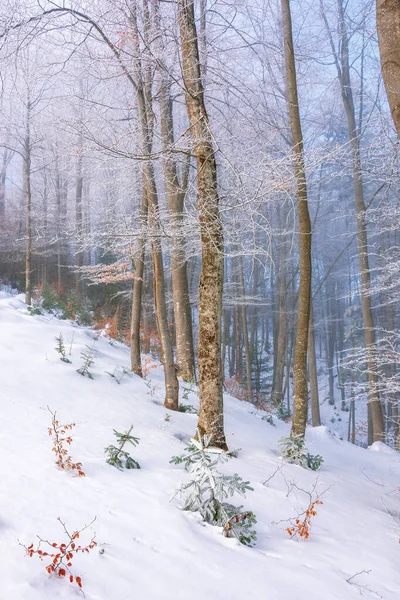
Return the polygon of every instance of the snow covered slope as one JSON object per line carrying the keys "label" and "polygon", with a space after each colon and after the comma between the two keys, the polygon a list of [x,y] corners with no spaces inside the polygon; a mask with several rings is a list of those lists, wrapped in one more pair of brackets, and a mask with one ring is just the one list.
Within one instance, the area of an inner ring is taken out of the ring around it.
{"label": "snow covered slope", "polygon": [[[180,511],[178,500],[168,502],[176,487],[189,476],[181,467],[168,464],[171,456],[183,452],[183,440],[194,433],[197,415],[169,412],[162,405],[162,369],[152,369],[150,379],[161,388],[152,395],[142,379],[126,375],[119,386],[106,372],[129,364],[129,350],[118,343],[112,347],[104,337],[95,341],[96,332],[56,318],[28,315],[21,297],[0,296],[0,471],[0,600],[52,600],[80,598],[82,593],[65,579],[47,575],[44,564],[35,557],[29,558],[20,544],[30,545],[38,536],[59,542],[63,536],[59,516],[72,531],[97,518],[87,533],[96,532],[98,547],[74,561],[73,573],[81,575],[87,600],[349,600],[361,597],[391,600],[400,599],[400,494],[399,455],[379,444],[366,451],[331,436],[325,427],[308,431],[308,443],[311,453],[323,455],[325,462],[318,476],[317,489],[323,496],[308,540],[290,539],[286,531],[288,521],[308,507],[308,494],[315,484],[317,474],[288,464],[271,477],[282,463],[275,453],[279,438],[289,433],[288,425],[279,422],[272,428],[251,405],[226,396],[226,430],[229,447],[242,449],[225,467],[227,474],[236,472],[255,487],[241,503],[256,513],[258,540],[255,548],[242,547],[236,540],[223,538],[220,529],[202,524],[196,514]],[[57,412],[61,423],[75,422],[71,455],[82,462],[86,477],[78,478],[57,469],[48,431],[52,418],[46,406]],[[121,472],[105,463],[104,447],[114,442],[113,429],[124,432],[131,425],[141,444],[129,450],[142,469]],[[75,370],[81,366],[80,351],[94,344],[97,359],[92,369],[94,380],[82,377]],[[61,362],[55,350],[55,338],[61,331],[72,365]],[[195,404],[197,399],[193,393],[188,400]]]}

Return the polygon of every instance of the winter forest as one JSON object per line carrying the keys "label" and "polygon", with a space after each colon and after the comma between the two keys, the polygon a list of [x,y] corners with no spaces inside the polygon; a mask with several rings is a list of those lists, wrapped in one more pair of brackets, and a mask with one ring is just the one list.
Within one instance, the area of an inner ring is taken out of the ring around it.
{"label": "winter forest", "polygon": [[400,3],[394,0],[3,0],[0,7],[0,363],[2,372],[0,444],[3,488],[0,495],[0,600],[51,600],[86,596],[90,600],[212,599],[341,600],[399,597],[400,488],[399,469],[400,433],[400,254],[398,249],[400,225]]}

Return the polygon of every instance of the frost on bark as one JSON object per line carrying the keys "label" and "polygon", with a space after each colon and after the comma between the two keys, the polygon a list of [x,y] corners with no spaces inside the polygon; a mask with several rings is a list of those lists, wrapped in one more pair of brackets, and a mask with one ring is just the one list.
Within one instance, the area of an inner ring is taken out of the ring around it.
{"label": "frost on bark", "polygon": [[387,95],[392,117],[398,134],[400,137],[400,4],[399,0],[377,0],[376,5],[376,16],[382,75]]}
{"label": "frost on bark", "polygon": [[353,94],[350,73],[349,40],[345,16],[345,7],[342,0],[337,0],[339,23],[340,47],[338,52],[335,47],[324,10],[323,0],[320,0],[322,14],[327,30],[335,61],[340,85],[343,104],[346,114],[353,161],[353,177],[359,262],[360,268],[361,298],[364,334],[368,372],[368,412],[369,416],[368,437],[369,444],[376,441],[383,441],[384,435],[384,424],[383,413],[378,390],[378,371],[374,351],[376,344],[376,338],[371,299],[371,276],[369,264],[369,256],[366,220],[366,211],[361,163],[359,135],[360,127],[357,127]]}
{"label": "frost on bark", "polygon": [[201,435],[212,436],[212,445],[226,449],[226,443],[223,424],[223,406],[221,356],[221,324],[223,277],[223,230],[219,212],[219,200],[217,186],[216,162],[207,112],[205,107],[203,86],[200,69],[198,45],[193,0],[178,0],[178,14],[180,31],[183,75],[187,110],[193,142],[193,151],[197,167],[197,202],[199,217],[202,251],[202,264],[199,291],[199,330],[198,353],[200,404],[198,429]]}
{"label": "frost on bark", "polygon": [[303,149],[303,140],[298,101],[297,85],[290,5],[289,0],[281,0],[284,41],[286,76],[286,87],[293,147],[298,219],[299,231],[299,262],[300,278],[298,294],[298,308],[296,336],[293,367],[294,384],[293,397],[293,418],[291,436],[300,436],[304,438],[307,420],[308,408],[307,357],[311,299],[311,225],[308,207],[307,191]]}

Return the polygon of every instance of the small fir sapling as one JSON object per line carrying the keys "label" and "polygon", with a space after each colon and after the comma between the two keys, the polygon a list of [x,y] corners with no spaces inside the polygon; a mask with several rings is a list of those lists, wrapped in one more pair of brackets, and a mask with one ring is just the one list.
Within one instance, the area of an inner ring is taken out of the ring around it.
{"label": "small fir sapling", "polygon": [[96,516],[89,524],[84,526],[83,528],[72,533],[69,532],[64,522],[59,517],[58,519],[64,530],[67,539],[62,543],[52,542],[45,540],[38,536],[39,542],[35,549],[33,542],[29,546],[19,543],[26,549],[26,555],[30,557],[37,555],[41,561],[52,561],[46,566],[46,570],[49,575],[54,574],[62,578],[66,577],[68,573],[68,578],[71,583],[76,583],[79,588],[82,589],[82,577],[76,576],[71,572],[72,562],[78,553],[89,553],[97,544],[94,535],[86,546],[79,545],[77,541],[82,533],[92,525],[96,519]]}
{"label": "small fir sapling", "polygon": [[280,402],[277,407],[276,414],[277,418],[285,422],[286,422],[290,419],[291,413],[290,415],[290,410],[282,403],[284,402]]}
{"label": "small fir sapling", "polygon": [[73,462],[71,456],[67,453],[69,452],[64,446],[64,444],[72,445],[72,437],[66,433],[72,430],[76,423],[72,423],[64,425],[60,425],[60,424],[56,417],[56,412],[52,412],[49,407],[47,407],[52,417],[52,426],[48,428],[48,434],[53,437],[53,445],[52,450],[56,455],[56,463],[59,468],[63,470],[70,470],[75,472],[80,477],[85,476],[81,462]]}
{"label": "small fir sapling", "polygon": [[129,442],[135,447],[139,444],[139,438],[131,435],[130,434],[133,428],[132,424],[126,433],[120,433],[115,430],[114,431],[117,441],[118,446],[112,445],[106,447],[104,451],[109,456],[106,460],[107,463],[121,470],[124,468],[129,469],[140,469],[140,466],[138,462],[132,458],[128,452],[123,450],[126,443]]}
{"label": "small fir sapling", "polygon": [[78,373],[91,379],[93,379],[93,376],[89,369],[95,363],[94,356],[94,351],[93,347],[86,346],[87,350],[82,351],[80,355],[83,361],[83,365],[77,370]]}
{"label": "small fir sapling", "polygon": [[287,463],[299,465],[304,468],[308,468],[315,471],[321,467],[324,461],[322,456],[318,455],[313,455],[308,452],[303,440],[302,436],[290,436],[281,438],[279,442],[279,454]]}
{"label": "small fir sapling", "polygon": [[234,537],[243,544],[252,546],[256,539],[256,533],[253,527],[256,522],[255,515],[251,512],[243,510],[243,506],[237,507],[226,501],[236,493],[245,497],[248,490],[253,490],[248,481],[243,481],[239,475],[226,475],[219,472],[215,467],[219,464],[228,461],[229,457],[227,452],[211,446],[210,441],[206,436],[202,437],[198,431],[198,439],[192,439],[190,445],[186,447],[184,455],[172,457],[170,462],[174,464],[183,464],[185,468],[191,475],[190,481],[179,488],[174,495],[184,498],[184,510],[199,512],[203,519],[209,524],[222,527],[224,537]]}
{"label": "small fir sapling", "polygon": [[71,361],[67,358],[66,353],[66,351],[62,334],[60,332],[59,336],[56,336],[55,339],[57,343],[55,350],[60,354],[60,360],[66,363],[72,364],[71,363]]}
{"label": "small fir sapling", "polygon": [[119,367],[121,366],[117,365],[112,373],[107,371],[105,372],[110,375],[119,385],[125,375],[130,375],[130,370],[124,367]]}
{"label": "small fir sapling", "polygon": [[198,393],[194,388],[195,382],[188,382],[183,388],[183,397],[184,403],[180,404],[179,405],[178,409],[180,412],[192,414],[198,414],[198,410],[186,402],[189,402],[189,393]]}
{"label": "small fir sapling", "polygon": [[192,414],[198,414],[198,412],[196,408],[191,405],[185,404],[179,404],[178,408],[179,412],[187,413]]}
{"label": "small fir sapling", "polygon": [[263,421],[265,421],[270,424],[270,425],[275,427],[276,426],[273,420],[273,416],[270,414],[266,415],[265,414],[262,418]]}

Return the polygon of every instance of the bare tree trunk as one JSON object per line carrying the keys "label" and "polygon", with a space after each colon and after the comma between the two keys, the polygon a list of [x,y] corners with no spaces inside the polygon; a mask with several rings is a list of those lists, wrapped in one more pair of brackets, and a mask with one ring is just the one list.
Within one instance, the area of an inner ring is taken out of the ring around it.
{"label": "bare tree trunk", "polygon": [[0,216],[3,217],[5,213],[6,187],[6,183],[7,171],[9,163],[14,153],[6,148],[3,153],[2,167],[0,173]]}
{"label": "bare tree trunk", "polygon": [[[195,376],[195,367],[191,313],[186,258],[182,240],[174,239],[172,249],[172,289],[175,321],[177,362],[178,374],[186,381],[192,381]],[[161,80],[159,89],[161,130],[164,154],[163,163],[166,187],[168,207],[175,236],[182,234],[182,227],[184,200],[187,188],[190,163],[190,158],[186,161],[181,181],[179,182],[176,164],[170,153],[174,140],[172,102],[169,91],[169,82],[164,75],[165,71],[161,75]]]}
{"label": "bare tree trunk", "polygon": [[398,134],[400,137],[400,4],[398,0],[376,0],[376,16],[382,75],[387,95],[392,116]]}
{"label": "bare tree trunk", "polygon": [[281,404],[283,400],[283,384],[286,352],[288,339],[287,332],[287,322],[286,299],[287,292],[286,285],[286,259],[285,244],[282,239],[279,255],[279,264],[277,276],[278,284],[278,318],[277,329],[275,337],[276,341],[276,347],[274,346],[274,353],[275,359],[273,385],[271,396],[272,401],[277,405]]}
{"label": "bare tree trunk", "polygon": [[148,201],[143,176],[141,214],[140,221],[142,232],[138,240],[138,245],[134,261],[134,271],[135,279],[133,285],[131,312],[131,326],[130,331],[131,335],[130,342],[131,366],[132,371],[141,377],[143,377],[141,359],[141,339],[140,334],[141,314],[143,290],[144,267],[145,261],[145,251],[146,241],[144,229],[146,227],[148,215]]}
{"label": "bare tree trunk", "polygon": [[246,383],[247,401],[251,402],[253,401],[252,382],[252,360],[249,341],[247,319],[247,312],[245,300],[246,291],[245,288],[244,272],[243,257],[239,255],[239,285],[241,297],[241,314],[243,337],[243,345],[245,357],[246,371]]}
{"label": "bare tree trunk", "polygon": [[[165,292],[164,272],[160,234],[161,229],[159,219],[158,197],[155,179],[155,175],[152,161],[149,157],[143,164],[143,172],[145,191],[147,197],[149,212],[149,220],[155,234],[151,241],[154,275],[154,296],[157,324],[164,370],[166,392],[164,406],[172,410],[178,410],[179,398],[179,387],[175,365],[171,338],[168,325]],[[153,131],[152,86],[152,77],[150,60],[146,64],[146,71],[142,69],[138,34],[135,49],[137,53],[135,60],[136,90],[142,150],[144,156],[150,157],[152,149]],[[150,18],[148,10],[147,0],[143,1],[145,33],[144,33],[145,43],[148,43],[148,36],[150,24]],[[137,35],[137,28],[135,8],[131,14],[133,27]]]}
{"label": "bare tree trunk", "polygon": [[312,275],[311,260],[311,223],[308,208],[307,191],[303,151],[303,139],[298,101],[297,84],[290,4],[290,0],[281,0],[285,52],[286,82],[289,111],[294,157],[294,165],[297,190],[297,206],[299,230],[299,256],[300,278],[298,294],[298,309],[296,337],[293,368],[294,382],[293,401],[294,409],[291,435],[304,437],[306,428],[308,408],[307,361],[308,335],[310,317],[311,295],[311,279]]}
{"label": "bare tree trunk", "polygon": [[384,435],[384,424],[383,413],[379,397],[377,367],[374,357],[374,349],[376,340],[373,315],[372,311],[370,290],[371,284],[369,262],[367,232],[365,217],[366,210],[364,196],[360,154],[359,133],[356,123],[353,95],[350,74],[350,63],[348,41],[348,36],[345,19],[345,11],[342,0],[337,0],[338,6],[340,43],[340,57],[335,48],[323,6],[323,0],[320,0],[323,17],[329,37],[335,61],[341,88],[342,99],[346,114],[353,161],[353,176],[357,224],[357,233],[360,270],[362,311],[368,370],[368,407],[372,429],[369,433],[369,441],[383,441]]}
{"label": "bare tree trunk", "polygon": [[198,349],[200,404],[198,428],[200,435],[206,435],[211,438],[213,445],[222,448],[227,447],[224,433],[221,356],[221,324],[223,277],[223,230],[219,210],[219,201],[217,183],[216,161],[205,103],[200,67],[198,45],[194,11],[194,0],[178,0],[178,17],[180,30],[183,76],[187,111],[193,138],[193,152],[197,165],[197,202],[199,215],[202,250],[202,264],[199,294],[199,334]]}
{"label": "bare tree trunk", "polygon": [[26,219],[26,248],[25,281],[25,302],[27,305],[31,305],[32,299],[32,282],[31,278],[32,264],[32,233],[31,210],[32,206],[31,187],[31,151],[30,130],[31,106],[29,98],[28,100],[27,106],[25,140],[24,157],[24,187],[25,197]]}
{"label": "bare tree trunk", "polygon": [[83,185],[83,156],[80,150],[77,161],[76,189],[75,200],[75,216],[76,238],[76,243],[77,245],[75,257],[75,265],[77,269],[75,276],[75,289],[76,295],[80,298],[82,294],[82,285],[80,269],[83,265],[83,251],[79,246],[82,242],[83,218],[82,207]]}
{"label": "bare tree trunk", "polygon": [[317,427],[321,425],[318,386],[317,366],[316,357],[314,327],[314,319],[312,305],[311,303],[309,333],[308,344],[308,367],[310,383],[311,410],[312,420],[312,426]]}

